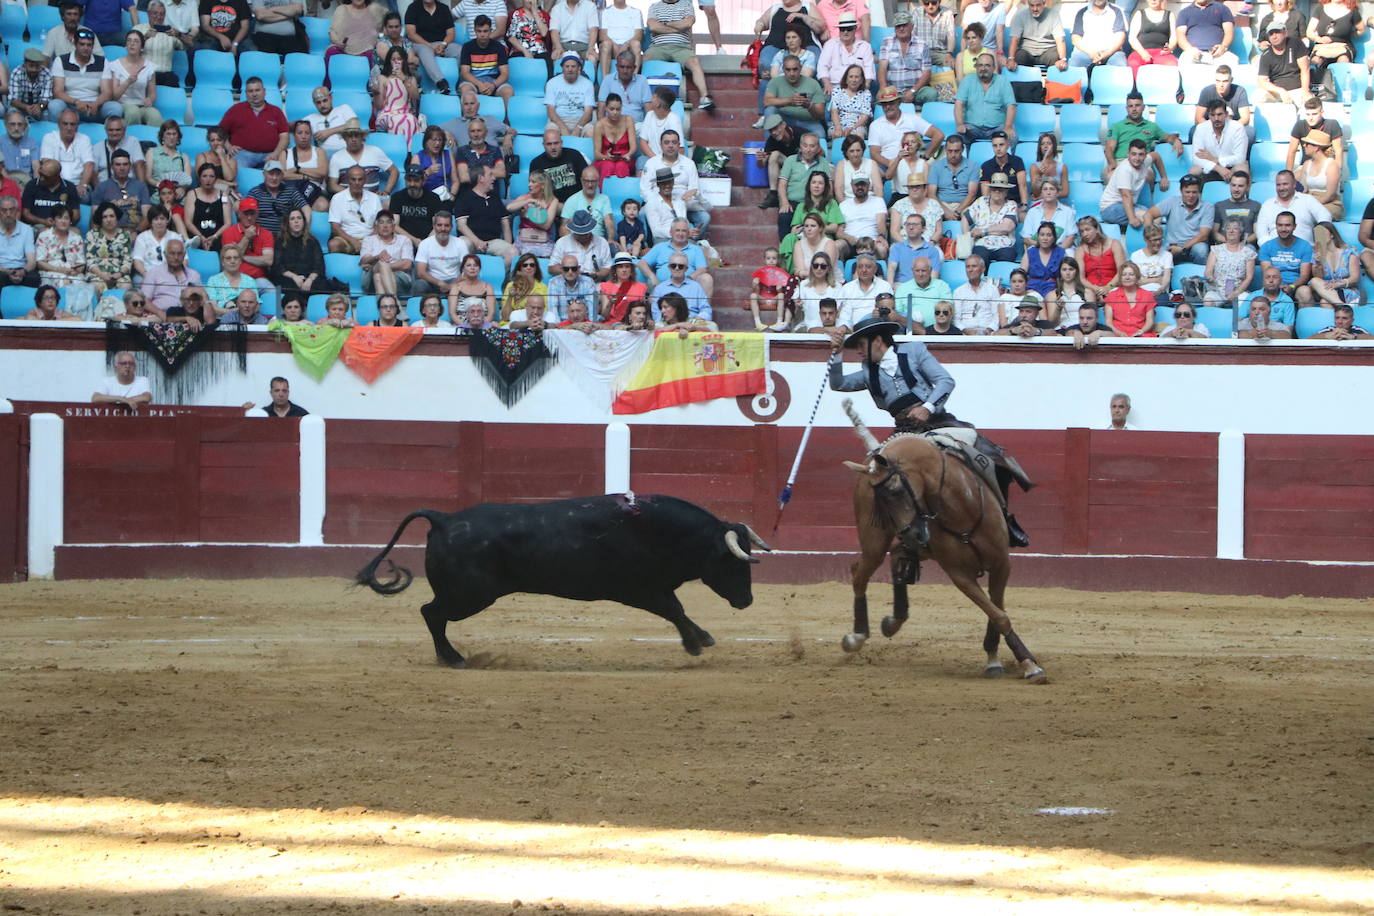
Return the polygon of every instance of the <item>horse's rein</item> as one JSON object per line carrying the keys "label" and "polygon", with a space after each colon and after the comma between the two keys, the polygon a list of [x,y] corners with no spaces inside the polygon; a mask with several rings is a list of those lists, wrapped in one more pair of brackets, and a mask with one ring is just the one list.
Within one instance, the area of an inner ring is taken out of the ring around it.
{"label": "horse's rein", "polygon": [[[935,521],[941,529],[972,548],[982,570],[987,568],[973,538],[980,528],[986,513],[986,495],[982,486],[977,487],[979,502],[979,514],[972,527],[966,532],[960,532],[948,526],[940,516],[945,501],[943,495],[947,469],[947,457],[944,450],[937,447],[941,463],[940,479],[934,494],[940,500],[934,511],[926,511],[911,485],[908,478],[896,463],[888,463],[888,475],[870,486],[876,491],[885,486],[895,475],[901,484],[903,490],[910,501],[918,521],[926,522]],[[909,525],[896,534],[902,540],[902,534],[910,529]],[[928,532],[924,541],[918,541],[923,547],[928,540]],[[875,492],[875,501],[882,497]]]}

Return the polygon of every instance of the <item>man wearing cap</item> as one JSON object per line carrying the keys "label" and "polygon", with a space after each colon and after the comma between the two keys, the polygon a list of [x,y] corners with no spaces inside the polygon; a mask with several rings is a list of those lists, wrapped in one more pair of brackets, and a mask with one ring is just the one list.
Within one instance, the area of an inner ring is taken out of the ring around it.
{"label": "man wearing cap", "polygon": [[[832,357],[829,364],[829,387],[837,391],[868,391],[877,406],[893,415],[898,431],[923,432],[927,430],[954,427],[972,428],[971,424],[959,420],[945,409],[945,403],[955,387],[955,381],[920,341],[910,341],[897,345],[893,337],[902,329],[888,317],[873,316],[860,322],[842,342],[838,336],[832,338]],[[1029,540],[1007,508],[1008,488],[1014,479],[1026,490],[1032,485],[1018,463],[979,433],[974,448],[994,463],[1011,546],[1029,546]],[[864,366],[858,372],[844,374],[841,346],[858,349]]]}
{"label": "man wearing cap", "polygon": [[873,314],[878,296],[882,294],[894,294],[891,284],[877,274],[877,261],[871,254],[863,253],[855,259],[854,278],[841,287],[839,298],[840,311],[838,321],[840,327],[848,329],[853,328],[863,319]]}
{"label": "man wearing cap", "polygon": [[[757,206],[761,209],[779,206],[778,182],[781,170],[788,157],[795,156],[800,150],[802,135],[782,119],[781,115],[775,114],[763,117],[761,121],[766,137],[762,153],[755,152],[756,160],[761,165],[765,164],[768,171],[768,191],[764,198]],[[796,201],[802,199],[799,192]],[[826,168],[831,168],[827,159]]]}
{"label": "man wearing cap", "polygon": [[331,192],[337,193],[344,190],[344,176],[351,168],[360,167],[365,174],[365,187],[371,192],[384,196],[390,196],[399,178],[397,167],[380,148],[365,143],[367,132],[359,127],[350,127],[343,131],[345,147],[329,157],[328,180]]}
{"label": "man wearing cap", "polygon": [[914,277],[913,267],[916,259],[926,258],[937,274],[944,262],[940,250],[926,239],[927,224],[925,218],[918,213],[910,213],[905,218],[903,226],[904,236],[903,240],[891,246],[887,259],[887,279],[894,288]]}
{"label": "man wearing cap", "polygon": [[942,302],[948,304],[952,302],[953,296],[949,284],[938,276],[938,271],[928,257],[917,257],[911,264],[912,278],[896,287],[894,294],[896,306],[893,318],[916,334],[922,333],[920,327],[934,321],[937,304]]}
{"label": "man wearing cap", "polygon": [[329,220],[331,229],[328,250],[333,253],[360,254],[362,241],[371,233],[377,213],[383,209],[383,201],[381,197],[366,188],[366,171],[360,166],[353,166],[346,171],[346,187],[331,198],[329,209]]}
{"label": "man wearing cap", "polygon": [[1193,162],[1187,175],[1200,178],[1203,182],[1216,180],[1229,181],[1233,172],[1240,170],[1248,174],[1248,138],[1244,127],[1229,118],[1229,110],[1225,102],[1216,99],[1208,105],[1208,122],[1195,130],[1192,150]]}
{"label": "man wearing cap", "polygon": [[881,197],[872,195],[869,176],[861,173],[855,173],[851,179],[851,194],[840,203],[840,210],[846,221],[837,240],[847,246],[847,252],[856,251],[861,239],[868,238],[872,240],[875,251],[880,259],[885,258],[889,247],[887,227],[887,208]]}
{"label": "man wearing cap", "polygon": [[1275,19],[1268,28],[1269,48],[1260,55],[1257,66],[1257,86],[1261,102],[1286,102],[1300,107],[1311,96],[1309,57],[1303,44],[1298,41],[1290,42],[1286,23]]}
{"label": "man wearing cap", "polygon": [[[815,171],[829,176],[833,174],[833,167],[823,154],[820,137],[813,133],[806,133],[801,138],[796,152],[785,157],[780,164],[770,197],[763,201],[779,207],[778,227],[779,237],[786,235],[792,225],[794,209],[803,201],[809,176]],[[775,130],[791,130],[790,126],[782,122],[780,115],[770,114],[765,121]]]}
{"label": "man wearing cap", "polygon": [[314,142],[330,156],[345,148],[344,130],[361,127],[357,113],[347,104],[335,105],[330,87],[319,86],[312,89],[312,101],[317,110],[304,118],[312,127]]}
{"label": "man wearing cap", "polygon": [[[641,192],[646,201],[655,196],[659,170],[667,168],[674,176],[673,189],[674,198],[684,204],[687,217],[696,231],[694,237],[703,238],[711,222],[711,212],[700,192],[700,181],[697,166],[691,159],[681,154],[681,139],[676,131],[666,131],[660,136],[661,153],[645,162],[641,174]],[[607,219],[611,218],[607,201]]]}
{"label": "man wearing cap", "polygon": [[1006,66],[1008,70],[1015,71],[1019,65],[1053,67],[1061,71],[1066,69],[1068,64],[1059,11],[1051,6],[1048,0],[1027,0],[1026,4],[1018,8],[1011,18],[1006,30],[1009,40],[1009,46]]}
{"label": "man wearing cap", "polygon": [[577,212],[584,211],[590,212],[595,222],[595,234],[609,240],[615,238],[615,222],[609,197],[599,190],[601,183],[601,175],[594,166],[590,165],[583,169],[580,178],[580,189],[565,202],[561,209],[561,215],[565,224],[563,229],[566,233],[566,221],[570,220]]}
{"label": "man wearing cap", "polygon": [[540,171],[544,172],[554,195],[563,204],[580,189],[580,175],[588,164],[580,152],[564,147],[561,130],[553,125],[545,128],[543,135],[543,153],[533,158],[529,165],[529,172]]}
{"label": "man wearing cap", "polygon": [[187,265],[185,243],[178,239],[172,239],[164,246],[164,262],[149,265],[140,288],[149,304],[162,311],[179,304],[181,292],[191,286],[201,286],[203,282],[201,274]]}
{"label": "man wearing cap", "polygon": [[818,81],[802,74],[801,60],[795,55],[787,54],[783,61],[783,75],[774,78],[767,83],[764,96],[765,116],[776,113],[797,131],[815,133],[818,137],[827,135],[822,123],[828,98]]}
{"label": "man wearing cap", "polygon": [[1016,108],[1015,98],[1007,78],[995,72],[995,57],[989,51],[979,55],[975,65],[975,73],[966,75],[959,86],[954,105],[956,130],[968,140],[989,139],[995,131],[1002,130],[1011,144],[1017,142],[1013,125]]}
{"label": "man wearing cap", "polygon": [[1144,216],[1144,225],[1148,226],[1163,218],[1166,223],[1164,243],[1167,249],[1173,256],[1175,264],[1184,263],[1205,264],[1210,250],[1210,240],[1214,214],[1214,204],[1201,200],[1201,182],[1195,175],[1189,174],[1180,179],[1179,195],[1167,198],[1147,210]]}
{"label": "man wearing cap", "polygon": [[646,195],[643,214],[653,238],[668,238],[673,223],[679,219],[688,220],[685,203],[678,198],[675,192],[675,177],[671,169],[661,168],[654,173],[655,183],[655,192],[651,195]]}
{"label": "man wearing cap", "polygon": [[858,20],[852,11],[840,14],[838,22],[838,35],[829,39],[823,46],[816,73],[827,96],[831,95],[841,84],[844,72],[851,66],[858,65],[862,70],[866,80],[870,82],[875,79],[876,73],[872,46],[868,41],[857,41]]}
{"label": "man wearing cap", "polygon": [[82,121],[99,122],[108,117],[122,115],[123,109],[119,103],[111,100],[103,75],[107,59],[94,53],[95,33],[84,27],[77,30],[74,51],[58,55],[51,64],[52,92],[53,97],[48,106],[48,119],[57,121],[64,110],[70,109],[76,112]]}
{"label": "man wearing cap", "polygon": [[[46,64],[62,54],[68,54],[74,52],[77,33],[82,27],[81,20],[84,9],[83,5],[75,0],[66,0],[58,5],[61,22],[49,30],[44,37],[42,45],[43,62]],[[93,51],[103,56],[103,46],[96,36]]]}
{"label": "man wearing cap", "polygon": [[913,112],[901,111],[901,94],[895,86],[887,86],[879,91],[877,100],[882,110],[882,116],[874,119],[869,128],[868,137],[870,157],[884,170],[900,155],[902,138],[908,133],[916,133],[931,140],[925,158],[933,157],[945,138],[942,131]]}
{"label": "man wearing cap", "polygon": [[0,162],[3,162],[4,175],[18,184],[22,188],[37,175],[37,167],[41,157],[39,143],[29,134],[28,121],[20,110],[12,109],[5,114],[5,133],[0,135]]}
{"label": "man wearing cap", "polygon": [[466,240],[473,251],[502,258],[508,269],[517,252],[512,242],[511,217],[500,197],[494,193],[495,173],[490,167],[479,167],[474,174],[472,188],[461,193],[455,202],[454,213],[459,234]]}
{"label": "man wearing cap", "polygon": [[48,120],[48,108],[53,96],[52,71],[48,68],[46,59],[41,51],[31,47],[24,51],[22,64],[11,71],[8,102],[11,109],[17,111],[30,121]]}
{"label": "man wearing cap", "polygon": [[259,204],[255,196],[246,196],[240,200],[238,207],[239,222],[225,229],[222,238],[223,242],[222,249],[232,247],[239,249],[243,260],[241,272],[260,280],[264,279],[272,264],[274,253],[274,240],[272,234],[259,224]]}
{"label": "man wearing cap", "polygon": [[954,47],[952,14],[942,10],[937,0],[922,15],[936,11],[934,18],[922,23],[924,37],[913,35],[914,28],[911,14],[903,10],[895,13],[892,19],[893,33],[884,38],[876,58],[876,76],[881,91],[892,89],[896,91],[898,101],[918,103],[936,100],[935,89],[929,85],[933,65],[948,65],[950,50]]}
{"label": "man wearing cap", "polygon": [[[596,222],[589,211],[581,210],[567,224],[568,234],[558,239],[554,246],[551,258],[557,260],[569,255],[576,257],[583,273],[596,282],[609,278],[612,255],[607,239],[594,234]],[[588,301],[595,302],[595,297]]]}
{"label": "man wearing cap", "polygon": [[263,182],[252,189],[248,194],[258,202],[258,225],[266,232],[273,236],[278,235],[288,212],[298,209],[309,212],[310,206],[300,191],[284,182],[282,164],[276,160],[269,160],[264,165]]}
{"label": "man wearing cap", "polygon": [[994,332],[994,336],[1012,336],[1024,339],[1047,336],[1055,337],[1059,335],[1053,323],[1039,318],[1043,306],[1040,300],[1033,295],[1028,294],[1022,297],[1016,308],[1016,316],[1011,322]]}
{"label": "man wearing cap", "polygon": [[[647,9],[646,24],[652,40],[644,55],[646,60],[660,60],[678,63],[692,80],[699,94],[697,109],[707,111],[714,107],[700,62],[694,50],[692,35],[695,17],[691,0],[657,0]],[[702,0],[703,7],[708,9],[709,19],[714,17],[714,0]],[[713,36],[719,49],[720,41],[717,22]]]}
{"label": "man wearing cap", "polygon": [[244,100],[234,104],[225,113],[219,125],[225,132],[228,139],[227,151],[235,155],[239,168],[261,168],[268,158],[277,158],[288,145],[289,123],[284,113],[279,107],[267,103],[265,88],[261,79],[255,76],[244,81]]}
{"label": "man wearing cap", "polygon": [[563,135],[578,136],[590,136],[596,104],[595,91],[591,82],[581,72],[582,58],[575,52],[569,51],[564,53],[559,62],[560,72],[546,82],[544,97],[544,103],[550,124],[559,128]]}
{"label": "man wearing cap", "polygon": [[391,196],[387,209],[396,216],[398,233],[408,238],[415,247],[432,232],[432,224],[435,214],[447,207],[434,192],[424,188],[424,169],[415,161],[406,167],[404,187]]}

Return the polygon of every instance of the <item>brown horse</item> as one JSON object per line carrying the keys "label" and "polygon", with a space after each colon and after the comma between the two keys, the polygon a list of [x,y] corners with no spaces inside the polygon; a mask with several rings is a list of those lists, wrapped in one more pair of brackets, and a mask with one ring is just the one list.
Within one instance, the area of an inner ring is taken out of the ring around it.
{"label": "brown horse", "polygon": [[[845,652],[856,652],[870,635],[866,591],[870,578],[890,552],[891,558],[895,613],[882,619],[882,635],[892,638],[908,618],[907,584],[918,580],[920,559],[935,559],[956,587],[987,614],[988,620],[983,647],[988,656],[984,676],[997,677],[1005,673],[998,655],[999,640],[1004,637],[1020,666],[1023,679],[1036,683],[1047,683],[1047,675],[1013,629],[1003,604],[1010,568],[1007,531],[997,497],[986,482],[959,459],[916,435],[900,436],[880,445],[846,399],[843,405],[868,451],[868,464],[844,463],[859,474],[855,487],[854,507],[862,554],[852,567],[854,627],[841,641]],[[987,592],[977,582],[985,571],[989,577]]]}

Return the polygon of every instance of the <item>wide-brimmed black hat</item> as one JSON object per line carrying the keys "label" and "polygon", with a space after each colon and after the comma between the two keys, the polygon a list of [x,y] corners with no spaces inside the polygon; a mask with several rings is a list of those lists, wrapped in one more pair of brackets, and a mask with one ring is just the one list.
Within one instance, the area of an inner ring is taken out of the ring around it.
{"label": "wide-brimmed black hat", "polygon": [[897,323],[886,318],[875,316],[871,316],[858,321],[849,335],[845,338],[844,347],[850,347],[864,339],[876,336],[892,336],[902,332],[901,326]]}

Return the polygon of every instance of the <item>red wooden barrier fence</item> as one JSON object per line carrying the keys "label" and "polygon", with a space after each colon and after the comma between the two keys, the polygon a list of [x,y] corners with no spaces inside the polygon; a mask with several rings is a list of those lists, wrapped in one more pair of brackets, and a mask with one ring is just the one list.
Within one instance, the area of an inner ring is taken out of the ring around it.
{"label": "red wooden barrier fence", "polygon": [[1250,435],[1246,437],[1246,557],[1270,559],[1301,559],[1339,561],[1374,561],[1374,437]]}
{"label": "red wooden barrier fence", "polygon": [[26,531],[27,501],[27,417],[11,414],[0,414],[0,582],[17,581],[25,577],[27,564]]}

